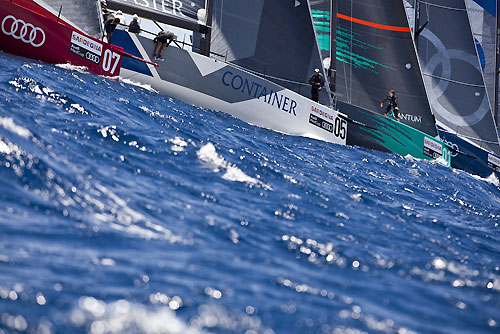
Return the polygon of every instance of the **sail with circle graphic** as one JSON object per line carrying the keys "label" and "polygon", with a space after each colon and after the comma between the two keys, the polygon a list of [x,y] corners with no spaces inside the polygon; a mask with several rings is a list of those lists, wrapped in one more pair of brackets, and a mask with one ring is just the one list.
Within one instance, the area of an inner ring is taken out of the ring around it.
{"label": "sail with circle graphic", "polygon": [[480,147],[500,155],[500,147],[492,109],[482,69],[469,19],[466,5],[464,0],[427,0],[418,2],[418,21],[416,41],[432,108],[438,124],[447,130],[471,141]]}
{"label": "sail with circle graphic", "polygon": [[496,26],[497,22],[496,15],[496,4],[497,0],[465,0],[465,2],[470,20],[472,30],[480,64],[483,74],[489,101],[495,116],[496,111],[495,107],[497,103],[495,96],[497,90],[495,78],[497,72],[496,57]]}

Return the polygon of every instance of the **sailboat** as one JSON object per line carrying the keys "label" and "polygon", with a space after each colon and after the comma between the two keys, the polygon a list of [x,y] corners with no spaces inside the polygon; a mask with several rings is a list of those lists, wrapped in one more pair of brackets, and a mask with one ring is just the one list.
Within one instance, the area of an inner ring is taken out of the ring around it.
{"label": "sailboat", "polygon": [[[409,26],[402,1],[396,0],[392,1],[382,0],[361,1],[341,0],[332,1],[326,0],[317,0],[310,3],[314,16],[321,18],[330,12],[330,45],[323,43],[325,47],[330,49],[331,67],[327,70],[336,74],[329,76],[336,104],[344,112],[350,117],[367,123],[388,121],[381,117],[380,101],[390,89],[396,89],[399,100],[400,109],[399,116],[402,123],[419,130],[433,137],[437,136],[435,122],[430,108]],[[318,40],[325,39],[319,37],[326,34],[326,24],[318,19],[315,23]],[[400,136],[399,140],[404,140],[404,136]]]}
{"label": "sailboat", "polygon": [[[367,101],[381,100],[390,88],[368,92],[366,87],[352,92],[349,96],[361,103],[351,104],[339,101],[335,107],[332,91],[328,84],[320,93],[319,104],[309,99],[311,87],[306,83],[316,67],[321,70],[324,77],[330,75],[325,71],[308,1],[284,1],[258,0],[250,2],[213,0],[207,1],[175,1],[177,8],[169,7],[170,2],[162,2],[163,7],[156,1],[133,2],[122,0],[107,0],[108,7],[164,23],[179,26],[193,31],[200,36],[198,43],[189,50],[171,45],[163,56],[165,60],[158,68],[124,59],[121,72],[121,77],[150,85],[160,92],[191,104],[225,112],[252,124],[288,134],[308,137],[344,145],[354,145],[426,159],[440,158],[449,164],[450,152],[447,146],[439,140],[429,107],[415,108],[414,117],[420,120],[419,125],[412,127],[412,120],[400,122],[384,117],[379,110],[366,109]],[[124,31],[116,31],[112,41],[129,53],[149,60],[154,53],[155,44],[152,40],[154,36],[137,35]],[[414,62],[409,72],[412,79],[419,73],[413,46],[408,61]],[[425,92],[422,88],[409,97],[425,102]],[[184,13],[183,8],[199,7],[197,13]],[[405,20],[403,29],[409,36],[409,27]],[[391,69],[393,75],[400,73],[402,69]],[[379,80],[372,85],[380,85]]]}
{"label": "sailboat", "polygon": [[88,68],[91,72],[101,75],[113,77],[118,75],[121,63],[122,53],[120,48],[101,41],[94,36],[102,36],[102,20],[99,7],[97,2],[82,2],[76,6],[73,1],[35,0],[0,1],[0,50],[20,56],[43,61],[54,64],[67,63]]}
{"label": "sailboat", "polygon": [[[481,27],[482,32],[481,43],[476,39],[471,28],[472,18],[470,13],[486,14],[480,11],[481,5],[489,1],[439,0],[426,0],[425,2],[417,0],[415,4],[416,15],[414,33],[426,85],[441,138],[463,154],[452,154],[451,166],[484,177],[488,176],[493,172],[500,172],[499,158],[500,148],[495,121],[495,95],[498,90],[495,75],[499,65],[494,65],[496,47],[487,45],[486,26]],[[496,37],[492,37],[490,43],[495,44]],[[486,20],[481,20],[481,24],[487,24]],[[496,20],[492,19],[494,25]]]}

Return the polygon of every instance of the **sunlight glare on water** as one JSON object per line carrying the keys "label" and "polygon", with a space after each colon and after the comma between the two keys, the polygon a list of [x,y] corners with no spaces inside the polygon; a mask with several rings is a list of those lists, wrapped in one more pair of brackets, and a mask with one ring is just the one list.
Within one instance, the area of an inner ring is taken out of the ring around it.
{"label": "sunlight glare on water", "polygon": [[359,334],[364,333],[499,333],[500,323],[500,186],[495,176],[483,179],[434,163],[353,147],[343,147],[311,139],[289,136],[252,126],[222,113],[198,108],[158,94],[151,88],[128,81],[112,81],[86,73],[84,69],[65,66],[50,66],[0,53],[0,288],[0,333],[87,333],[98,334],[125,333],[242,333],[246,334],[299,333]]}

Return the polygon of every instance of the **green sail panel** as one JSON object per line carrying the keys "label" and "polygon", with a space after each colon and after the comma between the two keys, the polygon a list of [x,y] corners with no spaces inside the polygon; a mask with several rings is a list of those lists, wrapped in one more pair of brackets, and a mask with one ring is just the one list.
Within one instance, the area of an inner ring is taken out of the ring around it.
{"label": "green sail panel", "polygon": [[406,16],[403,0],[373,0],[367,1],[337,0],[337,32],[336,55],[336,96],[339,101],[357,106],[381,114],[380,101],[387,96],[389,90],[394,89],[397,93],[400,110],[400,116],[401,122],[432,136],[437,136],[437,131],[425,88],[411,32]]}
{"label": "green sail panel", "polygon": [[330,14],[331,8],[331,0],[310,0],[310,5],[314,24],[321,54],[323,60],[329,58],[331,49],[330,44],[330,22],[331,18]]}

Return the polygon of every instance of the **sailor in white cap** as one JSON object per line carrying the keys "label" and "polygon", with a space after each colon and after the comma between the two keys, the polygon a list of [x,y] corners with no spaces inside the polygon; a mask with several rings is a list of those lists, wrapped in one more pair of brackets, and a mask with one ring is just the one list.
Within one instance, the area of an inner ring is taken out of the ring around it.
{"label": "sailor in white cap", "polygon": [[311,99],[316,102],[319,102],[319,91],[321,91],[325,83],[323,76],[318,68],[316,68],[313,73],[309,80],[309,82],[311,85]]}
{"label": "sailor in white cap", "polygon": [[126,27],[125,16],[124,17],[123,12],[120,10],[119,10],[115,13],[114,17],[120,20],[120,22],[117,26],[117,29],[124,30],[125,30],[127,26]]}
{"label": "sailor in white cap", "polygon": [[136,33],[137,34],[141,32],[140,23],[139,19],[137,14],[134,14],[133,17],[132,21],[129,24],[128,31],[132,33]]}

